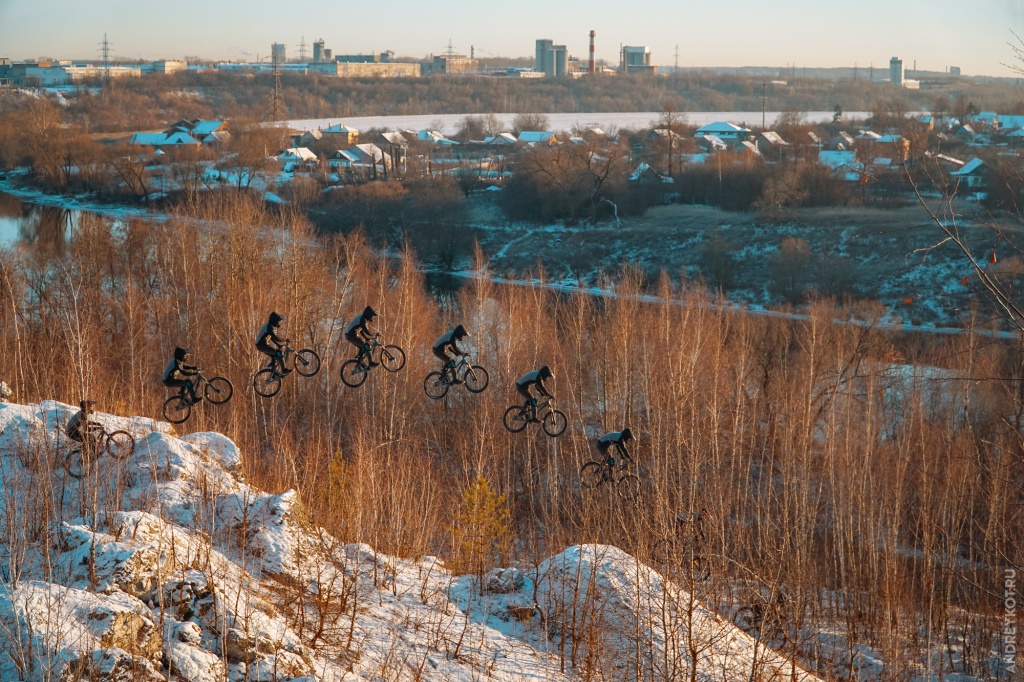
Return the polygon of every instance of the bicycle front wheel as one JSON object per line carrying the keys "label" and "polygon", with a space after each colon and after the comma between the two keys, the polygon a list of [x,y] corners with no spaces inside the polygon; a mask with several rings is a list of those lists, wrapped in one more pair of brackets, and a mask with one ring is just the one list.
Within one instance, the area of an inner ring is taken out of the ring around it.
{"label": "bicycle front wheel", "polygon": [[640,478],[634,474],[626,474],[617,483],[617,491],[619,495],[624,501],[632,503],[636,502],[640,497],[642,484]]}
{"label": "bicycle front wheel", "polygon": [[404,366],[406,361],[406,357],[402,348],[396,345],[388,345],[381,348],[380,362],[384,369],[392,373],[401,370]]}
{"label": "bicycle front wheel", "polygon": [[233,396],[233,387],[230,381],[226,377],[216,376],[209,379],[205,387],[204,392],[205,398],[211,403],[217,405],[226,403]]}
{"label": "bicycle front wheel", "polygon": [[84,449],[80,446],[76,446],[70,450],[64,462],[64,468],[70,477],[80,480],[88,469],[88,459],[84,453]]}
{"label": "bicycle front wheel", "polygon": [[133,436],[125,431],[114,431],[107,436],[106,443],[106,451],[112,458],[123,460],[128,458],[134,453],[135,447],[135,440]]}
{"label": "bicycle front wheel", "polygon": [[309,377],[316,375],[320,371],[321,365],[321,358],[313,349],[302,349],[295,354],[294,366],[296,371],[302,376]]}
{"label": "bicycle front wheel", "polygon": [[435,371],[428,374],[424,381],[424,389],[429,398],[437,400],[445,396],[449,389],[449,384],[444,380],[441,372]]}
{"label": "bicycle front wheel", "polygon": [[343,363],[340,372],[340,377],[344,384],[353,388],[361,386],[366,380],[368,372],[357,359],[351,359]]}
{"label": "bicycle front wheel", "polygon": [[503,416],[503,423],[506,429],[515,434],[524,430],[529,422],[527,411],[521,406],[517,405],[513,405],[506,410]]}
{"label": "bicycle front wheel", "polygon": [[186,421],[190,417],[192,405],[186,396],[180,395],[176,395],[167,399],[163,405],[163,414],[166,420],[173,424],[180,424]]}
{"label": "bicycle front wheel", "polygon": [[487,370],[481,366],[477,365],[473,365],[466,368],[464,375],[464,381],[467,389],[473,393],[479,393],[487,388],[489,381],[489,376]]}
{"label": "bicycle front wheel", "polygon": [[269,398],[275,396],[281,389],[282,384],[280,375],[275,372],[273,368],[267,368],[256,373],[253,380],[253,385],[255,392],[262,397]]}
{"label": "bicycle front wheel", "polygon": [[545,415],[542,423],[542,427],[546,434],[552,437],[558,437],[567,429],[567,419],[564,413],[558,410],[552,410]]}
{"label": "bicycle front wheel", "polygon": [[580,483],[583,488],[591,489],[595,488],[605,480],[605,471],[606,465],[592,461],[585,464],[580,471]]}

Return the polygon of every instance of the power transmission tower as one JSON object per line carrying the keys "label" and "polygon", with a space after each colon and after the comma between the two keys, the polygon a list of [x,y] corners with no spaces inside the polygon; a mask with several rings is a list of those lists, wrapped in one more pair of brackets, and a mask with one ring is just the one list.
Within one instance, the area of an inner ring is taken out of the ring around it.
{"label": "power transmission tower", "polygon": [[286,114],[286,109],[281,88],[280,77],[281,64],[279,51],[275,50],[272,53],[272,67],[274,82],[273,92],[271,101],[272,119],[275,122],[282,120]]}
{"label": "power transmission tower", "polygon": [[306,50],[307,46],[303,35],[299,47],[299,55],[301,63],[307,63],[307,54]]}
{"label": "power transmission tower", "polygon": [[674,61],[674,70],[678,73],[679,65],[679,47],[678,42],[675,46]]}
{"label": "power transmission tower", "polygon": [[454,53],[454,49],[453,44],[451,39],[449,39],[447,47],[447,56],[451,57]]}
{"label": "power transmission tower", "polygon": [[110,79],[110,54],[111,44],[108,39],[106,32],[101,43],[100,51],[102,55],[102,66],[105,79]]}

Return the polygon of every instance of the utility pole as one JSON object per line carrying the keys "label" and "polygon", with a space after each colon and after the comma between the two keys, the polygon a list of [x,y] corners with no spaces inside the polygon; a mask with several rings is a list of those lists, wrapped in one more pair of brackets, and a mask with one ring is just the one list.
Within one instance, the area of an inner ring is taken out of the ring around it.
{"label": "utility pole", "polygon": [[766,82],[762,82],[762,131],[765,130],[765,126],[766,122],[765,118],[766,102]]}
{"label": "utility pole", "polygon": [[677,42],[675,46],[674,61],[674,71],[678,73],[679,65],[679,46]]}

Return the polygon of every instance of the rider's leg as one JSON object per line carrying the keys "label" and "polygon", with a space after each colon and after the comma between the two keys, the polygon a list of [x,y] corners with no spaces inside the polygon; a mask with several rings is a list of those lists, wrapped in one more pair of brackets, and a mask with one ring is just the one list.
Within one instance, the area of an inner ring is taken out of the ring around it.
{"label": "rider's leg", "polygon": [[196,383],[191,380],[187,380],[184,387],[183,386],[182,393],[187,388],[191,402],[194,403],[201,401],[201,396],[197,395],[196,387]]}
{"label": "rider's leg", "polygon": [[284,362],[283,355],[284,357],[283,351],[279,350],[275,353],[274,359],[277,365],[277,370],[281,375],[285,375],[289,374],[293,371],[285,367]]}
{"label": "rider's leg", "polygon": [[367,341],[362,347],[360,353],[366,357],[368,361],[368,367],[376,367],[381,363],[374,361],[370,345]]}

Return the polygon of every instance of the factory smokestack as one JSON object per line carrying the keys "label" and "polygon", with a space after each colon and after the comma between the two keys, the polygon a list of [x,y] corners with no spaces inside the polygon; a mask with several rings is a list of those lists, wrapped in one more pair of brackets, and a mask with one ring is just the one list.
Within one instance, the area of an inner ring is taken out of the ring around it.
{"label": "factory smokestack", "polygon": [[589,33],[590,42],[589,43],[589,53],[588,72],[592,75],[596,73],[595,54],[595,38],[596,32],[592,29]]}

